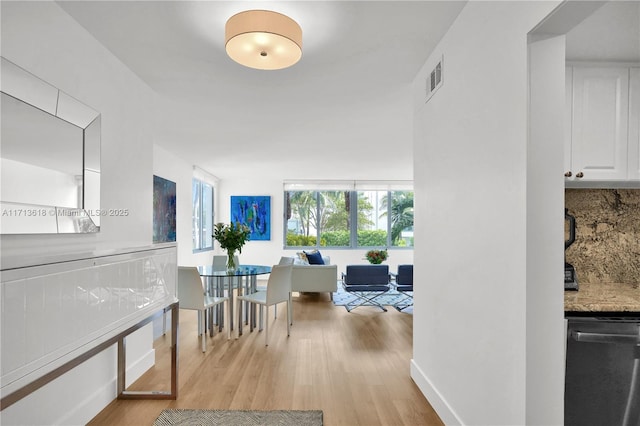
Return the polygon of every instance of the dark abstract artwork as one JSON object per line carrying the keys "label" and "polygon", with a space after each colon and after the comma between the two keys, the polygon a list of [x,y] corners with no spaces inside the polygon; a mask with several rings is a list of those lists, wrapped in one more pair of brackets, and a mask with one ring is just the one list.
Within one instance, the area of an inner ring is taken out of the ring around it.
{"label": "dark abstract artwork", "polygon": [[270,196],[231,196],[231,222],[239,222],[248,226],[251,232],[250,236],[250,240],[254,241],[259,240],[270,240],[270,225],[271,219]]}
{"label": "dark abstract artwork", "polygon": [[176,183],[154,175],[153,178],[153,243],[172,242],[176,242]]}

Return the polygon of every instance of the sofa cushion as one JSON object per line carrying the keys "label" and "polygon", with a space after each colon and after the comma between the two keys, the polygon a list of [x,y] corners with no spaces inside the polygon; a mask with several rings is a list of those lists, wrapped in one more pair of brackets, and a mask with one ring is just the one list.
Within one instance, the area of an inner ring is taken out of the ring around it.
{"label": "sofa cushion", "polygon": [[325,263],[322,256],[320,252],[320,251],[315,250],[317,251],[309,252],[304,252],[308,261],[310,265],[324,265]]}
{"label": "sofa cushion", "polygon": [[347,286],[354,285],[385,285],[389,283],[389,278],[388,265],[346,265],[346,273],[344,276],[344,282]]}

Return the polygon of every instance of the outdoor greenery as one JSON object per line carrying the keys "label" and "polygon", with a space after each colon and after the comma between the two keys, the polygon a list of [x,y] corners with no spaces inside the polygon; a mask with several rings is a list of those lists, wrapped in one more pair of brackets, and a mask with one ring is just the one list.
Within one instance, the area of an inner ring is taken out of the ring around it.
{"label": "outdoor greenery", "polygon": [[[395,192],[391,202],[391,238],[392,244],[396,245],[400,240],[401,234],[403,230],[413,226],[414,222],[414,217],[413,213],[414,209],[414,192]],[[387,208],[389,203],[388,201],[389,197],[385,196],[382,200],[382,207]],[[386,212],[380,216],[387,216]]]}
{"label": "outdoor greenery", "polygon": [[[413,223],[413,192],[397,191],[383,192],[379,200],[379,219],[386,218],[390,225],[390,239],[386,229],[371,229],[377,226],[371,219],[375,208],[371,203],[366,192],[358,191],[285,191],[287,226],[290,221],[296,229],[287,229],[286,246],[308,246],[351,247],[351,233],[356,231],[357,246],[369,247],[406,246],[408,241],[402,237],[403,230],[411,230]],[[353,199],[357,204],[355,213],[351,212]],[[350,223],[354,214],[356,219],[356,224]],[[319,235],[319,242],[314,235],[317,231]],[[410,246],[414,243],[409,239]]]}
{"label": "outdoor greenery", "polygon": [[[301,229],[300,235],[309,236],[312,229],[319,229],[325,231],[347,231],[351,229],[349,191],[324,191],[320,192],[312,191],[293,191],[286,194],[288,198],[288,219],[295,217],[299,222]],[[372,211],[374,207],[361,194],[358,198],[358,223],[359,229],[364,229],[373,224],[368,218],[368,213]]]}
{"label": "outdoor greenery", "polygon": [[[316,246],[316,242],[317,236],[298,235],[288,231],[286,239],[286,246]],[[328,244],[322,244],[321,240],[321,246],[325,246]]]}
{"label": "outdoor greenery", "polygon": [[374,246],[386,246],[387,242],[387,232],[383,230],[370,230],[362,231],[358,230],[358,246],[369,247]]}

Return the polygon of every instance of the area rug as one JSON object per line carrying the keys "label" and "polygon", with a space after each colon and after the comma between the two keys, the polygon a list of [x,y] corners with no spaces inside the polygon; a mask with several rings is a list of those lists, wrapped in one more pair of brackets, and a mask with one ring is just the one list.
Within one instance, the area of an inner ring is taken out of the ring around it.
{"label": "area rug", "polygon": [[190,409],[165,409],[155,421],[154,426],[184,425],[205,426],[277,426],[323,426],[323,412],[319,410],[283,410],[265,411],[243,410],[212,410]]}
{"label": "area rug", "polygon": [[[333,301],[335,306],[344,306],[352,303],[358,298],[355,296],[345,291],[341,282],[338,282],[338,291],[333,293]],[[382,305],[385,306],[393,306],[400,301],[406,302],[405,297],[400,293],[393,289],[375,299]],[[413,307],[411,305],[400,312],[413,314]]]}

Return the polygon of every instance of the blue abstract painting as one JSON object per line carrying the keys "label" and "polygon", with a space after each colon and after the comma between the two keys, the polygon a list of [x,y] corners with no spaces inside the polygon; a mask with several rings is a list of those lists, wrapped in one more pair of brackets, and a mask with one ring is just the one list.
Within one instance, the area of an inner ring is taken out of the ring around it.
{"label": "blue abstract painting", "polygon": [[231,221],[234,223],[239,222],[248,226],[251,232],[250,237],[250,241],[263,240],[270,240],[270,227],[271,219],[270,196],[231,196]]}
{"label": "blue abstract painting", "polygon": [[153,243],[172,242],[176,242],[176,183],[154,175],[153,178]]}

